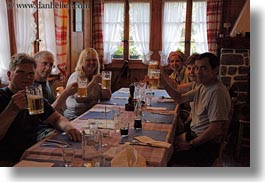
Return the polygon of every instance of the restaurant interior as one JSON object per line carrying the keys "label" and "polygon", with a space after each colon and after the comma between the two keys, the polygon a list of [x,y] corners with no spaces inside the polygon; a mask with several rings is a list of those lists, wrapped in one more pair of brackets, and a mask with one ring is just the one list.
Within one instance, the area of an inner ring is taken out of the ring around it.
{"label": "restaurant interior", "polygon": [[[148,77],[153,66],[157,69],[164,67],[167,74],[173,73],[168,63],[168,56],[171,51],[181,51],[188,57],[194,53],[212,52],[220,59],[218,78],[229,90],[232,97],[237,99],[232,106],[233,114],[225,136],[222,142],[218,160],[211,167],[251,167],[250,152],[250,0],[146,0],[142,1],[132,0],[25,0],[26,4],[22,4],[18,1],[5,0],[6,4],[1,4],[0,19],[1,36],[0,55],[0,88],[6,87],[9,81],[6,75],[11,56],[22,51],[33,57],[38,51],[47,50],[53,53],[55,60],[48,80],[54,91],[54,95],[59,95],[65,87],[70,76],[75,70],[81,51],[87,48],[94,48],[98,54],[100,65],[100,71],[111,71],[111,80],[110,87],[112,95],[110,100],[97,102],[92,108],[71,121],[77,129],[81,130],[90,123],[95,120],[107,121],[114,121],[117,111],[122,120],[132,118],[136,111],[143,112],[141,127],[142,136],[138,135],[134,125],[130,122],[128,139],[133,135],[134,139],[130,141],[123,137],[115,127],[108,130],[107,138],[102,134],[103,165],[100,161],[99,166],[145,167],[194,167],[194,165],[180,161],[176,163],[171,161],[173,157],[177,122],[180,118],[182,107],[174,102],[167,102],[166,99],[172,99],[165,89],[165,84],[160,76],[158,86],[151,89],[152,101],[147,107],[145,99],[144,108],[137,109],[137,102],[130,100],[141,86],[136,85]],[[60,143],[55,146],[45,146],[46,140],[65,141],[63,133],[54,132],[25,151],[16,167],[38,166],[63,167],[63,149]],[[67,141],[75,150],[73,166],[82,166],[83,148],[83,143],[78,145],[71,141]],[[145,85],[145,96],[149,90],[147,85]],[[92,163],[84,165],[88,167],[97,165]],[[25,5],[34,4],[34,8]],[[151,119],[161,121],[153,123]],[[126,164],[120,159],[125,158]],[[126,150],[127,154],[119,152]],[[137,138],[138,143],[134,144]]]}

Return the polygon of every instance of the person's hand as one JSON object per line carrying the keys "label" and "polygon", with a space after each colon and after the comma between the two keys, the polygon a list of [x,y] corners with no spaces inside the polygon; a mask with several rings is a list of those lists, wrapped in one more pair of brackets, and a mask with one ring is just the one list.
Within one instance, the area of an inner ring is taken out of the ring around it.
{"label": "person's hand", "polygon": [[99,74],[98,74],[94,76],[93,77],[91,81],[92,83],[96,83],[99,84],[100,83],[101,85],[102,80],[102,76]]}
{"label": "person's hand", "polygon": [[28,107],[27,103],[27,99],[26,95],[25,90],[20,90],[22,91],[19,91],[12,96],[11,98],[10,105],[16,109],[16,110],[20,110],[27,109]]}
{"label": "person's hand", "polygon": [[72,129],[68,129],[66,132],[70,140],[77,142],[81,141],[81,135],[80,131],[74,128],[70,128]]}
{"label": "person's hand", "polygon": [[78,88],[78,84],[79,83],[76,82],[72,83],[65,88],[65,93],[66,91],[68,96],[73,95],[76,93],[77,93]]}

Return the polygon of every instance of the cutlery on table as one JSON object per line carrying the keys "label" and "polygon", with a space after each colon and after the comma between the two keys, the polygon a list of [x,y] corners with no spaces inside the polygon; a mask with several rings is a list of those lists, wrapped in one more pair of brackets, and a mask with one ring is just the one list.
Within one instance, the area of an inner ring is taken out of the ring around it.
{"label": "cutlery on table", "polygon": [[45,142],[57,144],[66,145],[72,145],[68,143],[63,141],[55,140],[50,139],[46,139]]}

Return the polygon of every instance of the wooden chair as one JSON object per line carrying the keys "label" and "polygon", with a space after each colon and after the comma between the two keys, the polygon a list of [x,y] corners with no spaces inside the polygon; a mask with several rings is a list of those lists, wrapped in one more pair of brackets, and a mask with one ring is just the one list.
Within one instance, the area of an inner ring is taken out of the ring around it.
{"label": "wooden chair", "polygon": [[239,159],[240,157],[241,148],[245,147],[246,148],[250,148],[250,138],[247,136],[245,136],[245,129],[251,128],[250,127],[250,121],[248,120],[239,120],[239,129],[237,142],[236,149],[236,159]]}
{"label": "wooden chair", "polygon": [[223,159],[224,151],[225,151],[231,136],[231,132],[230,134],[229,130],[233,117],[234,111],[234,107],[238,99],[238,97],[232,97],[231,100],[231,109],[229,114],[229,118],[227,122],[224,125],[223,131],[223,135],[221,141],[221,143],[218,156],[216,160],[214,161],[213,166],[214,167],[224,167],[223,163]]}

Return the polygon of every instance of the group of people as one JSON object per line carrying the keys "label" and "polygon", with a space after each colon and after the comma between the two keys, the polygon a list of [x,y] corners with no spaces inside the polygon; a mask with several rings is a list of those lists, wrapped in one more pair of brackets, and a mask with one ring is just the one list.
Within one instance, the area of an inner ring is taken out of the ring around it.
{"label": "group of people", "polygon": [[[219,58],[215,55],[209,52],[191,55],[188,59],[185,67],[184,64],[184,54],[178,51],[170,54],[169,59],[170,65],[174,72],[169,77],[164,68],[161,68],[161,76],[164,86],[168,93],[178,104],[189,103],[191,110],[190,114],[191,122],[189,127],[184,127],[184,123],[180,120],[177,121],[177,128],[175,141],[176,145],[172,158],[171,163],[176,163],[180,162],[193,165],[194,166],[211,166],[216,158],[218,157],[221,137],[224,133],[224,126],[225,122],[228,122],[231,105],[230,95],[227,89],[218,78]],[[185,73],[187,73],[186,78]]]}
{"label": "group of people", "polygon": [[[87,48],[81,52],[75,71],[70,77],[64,90],[59,97],[55,97],[54,91],[48,81],[54,62],[54,55],[48,51],[40,51],[33,57],[23,53],[18,53],[12,56],[10,62],[7,74],[9,81],[9,85],[0,89],[0,162],[0,166],[11,166],[18,162],[21,156],[25,150],[46,136],[48,130],[55,129],[65,132],[72,141],[81,142],[81,133],[72,125],[70,121],[95,105],[99,99],[109,99],[111,96],[111,89],[101,89],[100,83],[101,83],[100,67],[98,55],[95,49],[91,48]],[[44,100],[44,113],[36,115],[29,115],[25,88],[34,83],[42,85]],[[89,81],[87,85],[88,97],[79,99],[77,96],[77,75],[80,71],[87,77]],[[64,114],[60,113],[60,109],[66,104],[66,109]]]}
{"label": "group of people", "polygon": [[[81,140],[81,132],[74,128],[70,121],[83,113],[95,105],[99,100],[110,99],[111,95],[111,89],[101,89],[101,81],[99,57],[95,49],[91,48],[87,48],[81,52],[74,72],[69,77],[66,87],[59,97],[55,97],[54,92],[48,81],[54,62],[54,55],[48,51],[40,51],[33,57],[23,53],[18,53],[12,56],[7,74],[9,79],[8,87],[0,88],[0,166],[11,166],[17,162],[25,150],[32,145],[45,136],[47,129],[56,129],[65,132],[71,140],[78,142]],[[189,103],[191,112],[190,116],[191,120],[189,127],[184,127],[184,123],[178,122],[176,142],[173,158],[176,161],[185,159],[195,162],[200,166],[209,166],[217,156],[220,144],[220,138],[223,133],[223,124],[227,122],[230,109],[230,97],[226,88],[218,79],[218,71],[219,61],[218,57],[213,54],[208,52],[201,54],[194,54],[187,58],[180,50],[169,54],[169,63],[173,73],[169,76],[163,66],[161,69],[161,80],[168,94],[179,104]],[[27,108],[27,104],[25,88],[35,82],[42,85],[44,100],[44,113],[37,115],[29,115]],[[80,74],[85,75],[88,80],[87,89],[88,93],[86,98],[81,98],[77,97],[77,79]],[[67,107],[62,114],[60,110],[65,103]]]}

